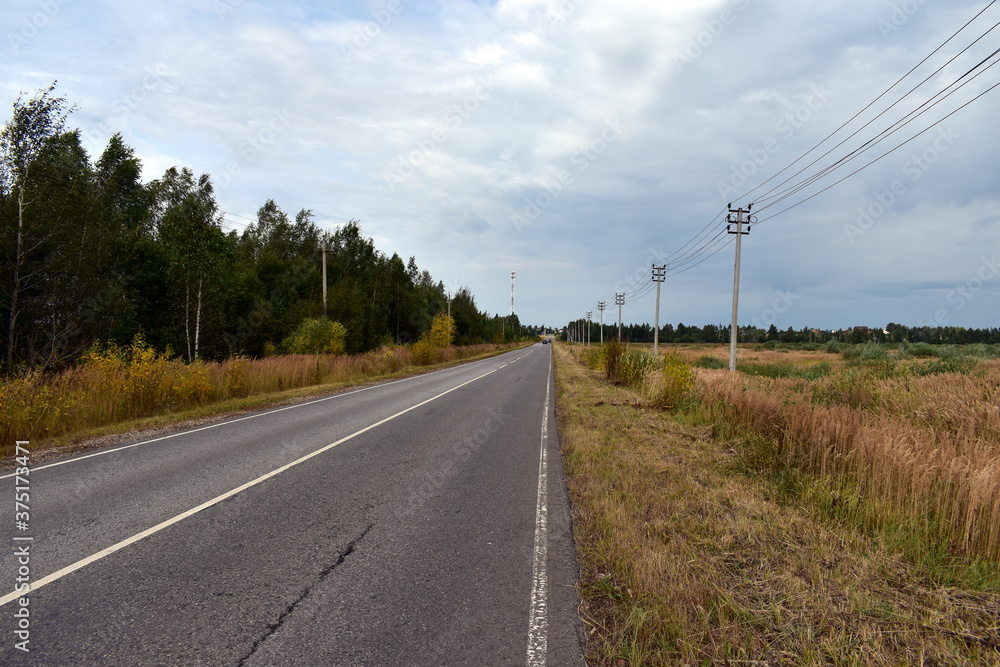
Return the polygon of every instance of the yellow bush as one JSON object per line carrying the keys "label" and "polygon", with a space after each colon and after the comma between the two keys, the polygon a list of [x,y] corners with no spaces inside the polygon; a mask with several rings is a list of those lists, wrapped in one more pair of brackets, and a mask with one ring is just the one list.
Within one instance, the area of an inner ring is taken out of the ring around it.
{"label": "yellow bush", "polygon": [[413,344],[411,354],[411,358],[414,364],[419,365],[429,365],[437,362],[440,358],[441,354],[440,349],[434,345],[425,337]]}
{"label": "yellow bush", "polygon": [[690,397],[695,385],[695,378],[693,370],[676,352],[669,352],[664,356],[663,367],[658,379],[658,385],[655,386],[651,402],[654,406],[667,410],[672,410],[684,404]]}

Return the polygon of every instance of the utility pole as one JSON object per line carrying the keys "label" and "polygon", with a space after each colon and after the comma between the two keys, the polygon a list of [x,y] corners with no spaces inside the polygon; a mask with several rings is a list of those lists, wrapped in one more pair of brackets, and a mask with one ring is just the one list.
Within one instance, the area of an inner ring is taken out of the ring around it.
{"label": "utility pole", "polygon": [[598,309],[600,312],[600,342],[603,347],[603,313],[606,307],[606,302],[600,301],[598,304]]}
{"label": "utility pole", "polygon": [[622,314],[621,309],[625,302],[625,293],[616,293],[615,298],[616,304],[618,307],[618,342],[621,342],[622,318]]}
{"label": "utility pole", "polygon": [[324,236],[321,242],[322,266],[322,288],[323,310],[323,316],[327,317],[327,257],[326,240]]}
{"label": "utility pole", "polygon": [[447,293],[448,309],[448,314],[449,320],[451,317],[451,304],[452,298],[450,292]]}
{"label": "utility pole", "polygon": [[654,264],[652,267],[652,279],[656,284],[655,328],[654,331],[654,341],[653,355],[656,359],[658,355],[659,322],[660,302],[660,288],[665,279],[666,265],[659,267]]}
{"label": "utility pole", "polygon": [[587,311],[587,341],[586,343],[589,348],[590,342],[590,334],[592,315],[592,311]]}
{"label": "utility pole", "polygon": [[[738,306],[740,275],[741,247],[742,236],[748,234],[750,226],[753,221],[749,215],[745,221],[744,214],[750,214],[751,204],[745,209],[741,208],[733,209],[729,203],[727,220],[727,233],[736,235],[733,299],[730,350],[730,358],[729,369],[731,373],[736,371],[736,353],[738,334]],[[748,224],[744,230],[744,222]],[[735,224],[735,231],[731,226]]]}

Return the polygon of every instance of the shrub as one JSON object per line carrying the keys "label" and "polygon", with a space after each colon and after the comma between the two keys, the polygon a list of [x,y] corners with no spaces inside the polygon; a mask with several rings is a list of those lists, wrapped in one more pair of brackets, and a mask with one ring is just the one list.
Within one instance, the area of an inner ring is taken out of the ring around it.
{"label": "shrub", "polygon": [[724,360],[712,355],[706,355],[701,356],[695,361],[694,366],[699,368],[710,369],[723,369],[728,368],[728,364]]}
{"label": "shrub", "polygon": [[840,353],[843,359],[849,361],[855,361],[860,359],[862,350],[860,345],[842,345],[840,348]]}
{"label": "shrub", "polygon": [[411,358],[414,364],[419,365],[428,365],[436,363],[441,359],[441,349],[432,344],[428,337],[425,336],[412,345],[411,352]]}
{"label": "shrub", "polygon": [[617,340],[612,340],[604,345],[605,350],[603,357],[605,374],[607,379],[614,384],[620,384],[621,360],[625,350],[626,346]]}
{"label": "shrub", "polygon": [[641,386],[645,379],[647,372],[655,366],[656,362],[650,354],[642,350],[630,347],[626,344],[615,341],[606,342],[603,358],[606,376],[609,381],[615,384],[636,388]]}
{"label": "shrub", "polygon": [[841,352],[841,348],[842,346],[840,342],[836,340],[829,340],[823,347],[826,352],[836,354]]}
{"label": "shrub", "polygon": [[937,352],[933,346],[925,342],[919,342],[910,345],[908,349],[909,354],[915,357],[933,357],[937,356]]}
{"label": "shrub", "polygon": [[284,347],[289,354],[342,354],[345,348],[346,330],[344,326],[325,317],[319,318],[310,318],[303,321],[298,327],[284,342]]}
{"label": "shrub", "polygon": [[885,360],[889,358],[887,349],[883,346],[877,343],[866,343],[861,346],[860,355],[861,362],[880,361]]}
{"label": "shrub", "polygon": [[791,363],[784,362],[778,363],[763,363],[745,362],[738,365],[738,370],[747,375],[754,375],[772,378],[793,378],[818,379],[829,374],[831,369],[828,363],[822,362],[808,366],[797,366]]}
{"label": "shrub", "polygon": [[655,390],[651,403],[656,407],[666,410],[672,410],[684,404],[690,397],[695,384],[695,379],[693,371],[676,352],[669,352],[664,357],[659,386]]}
{"label": "shrub", "polygon": [[606,362],[607,348],[605,344],[601,346],[585,348],[581,355],[581,359],[585,365],[594,370],[604,370],[606,367]]}
{"label": "shrub", "polygon": [[820,362],[803,369],[803,374],[802,376],[808,379],[817,379],[828,376],[831,371],[831,367],[829,363],[825,362]]}
{"label": "shrub", "polygon": [[656,364],[656,360],[645,350],[627,347],[621,358],[620,373],[619,379],[621,384],[634,388],[641,387],[645,380],[647,374]]}
{"label": "shrub", "polygon": [[949,356],[927,361],[921,364],[917,363],[911,364],[907,370],[908,373],[919,377],[947,373],[969,374],[977,365],[977,361],[972,358],[964,356]]}

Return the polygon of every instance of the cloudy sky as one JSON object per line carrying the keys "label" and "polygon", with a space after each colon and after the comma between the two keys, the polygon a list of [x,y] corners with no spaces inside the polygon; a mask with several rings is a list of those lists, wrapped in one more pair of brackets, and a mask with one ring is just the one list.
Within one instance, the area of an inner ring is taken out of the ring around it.
{"label": "cloudy sky", "polygon": [[[6,0],[0,9],[0,65],[4,122],[17,95],[58,82],[58,92],[79,106],[71,118],[92,155],[99,155],[112,133],[120,131],[142,159],[147,181],[175,164],[212,175],[229,228],[240,229],[270,197],[291,214],[308,207],[326,229],[356,218],[382,251],[411,257],[451,289],[469,286],[482,310],[509,312],[510,272],[517,271],[516,308],[522,322],[555,325],[582,316],[607,300],[606,322],[616,318],[615,293],[626,292],[625,321],[653,321],[650,264],[668,264],[660,320],[696,324],[729,322],[735,236],[724,234],[723,209],[753,203],[759,226],[743,239],[740,322],[783,328],[936,323],[979,327],[1000,326],[1000,174],[996,159],[998,91],[983,93],[1000,80],[1000,67],[960,77],[1000,47],[1000,27],[948,63],[1000,20],[1000,5],[959,0],[843,0],[825,3],[784,0],[494,0],[263,1],[259,0]],[[968,84],[859,157],[800,191],[793,187],[856,149],[957,81]],[[820,149],[801,157],[868,105],[984,8],[980,17]],[[835,187],[775,217],[968,103],[967,107]],[[890,108],[851,139],[847,136]]]}

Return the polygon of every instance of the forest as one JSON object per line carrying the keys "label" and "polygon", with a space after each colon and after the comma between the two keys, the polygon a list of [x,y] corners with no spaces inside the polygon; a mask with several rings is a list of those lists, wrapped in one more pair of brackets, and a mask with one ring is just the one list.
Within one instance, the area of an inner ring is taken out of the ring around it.
{"label": "forest", "polygon": [[[976,329],[954,326],[908,326],[890,322],[884,327],[857,326],[838,330],[824,330],[809,328],[779,330],[773,323],[766,329],[754,326],[739,326],[739,343],[826,343],[832,341],[855,344],[871,342],[878,343],[920,343],[953,345],[974,344],[1000,344],[1000,328]],[[675,326],[669,323],[660,327],[659,341],[663,343],[729,343],[730,326],[722,324],[700,326],[690,326],[680,323]],[[649,324],[622,324],[622,340],[637,343],[653,343],[655,329]],[[586,341],[588,321],[581,319],[567,323],[565,331],[569,340]],[[605,321],[603,339],[617,338],[618,332],[617,324]],[[593,343],[601,339],[601,324],[590,321],[590,339]]]}
{"label": "forest", "polygon": [[101,155],[93,159],[82,146],[80,129],[69,128],[68,120],[74,109],[53,85],[30,96],[23,93],[13,104],[13,113],[0,132],[0,375],[34,369],[55,370],[71,365],[96,345],[126,345],[138,335],[155,349],[187,360],[219,360],[239,355],[260,357],[284,352],[293,333],[306,319],[323,317],[322,250],[326,249],[328,290],[325,316],[344,327],[343,351],[358,354],[384,345],[412,343],[429,331],[434,316],[450,309],[458,345],[509,341],[523,331],[516,317],[501,318],[479,311],[473,295],[465,287],[452,295],[412,258],[381,252],[353,218],[332,231],[320,229],[311,210],[303,209],[292,215],[267,198],[243,232],[226,231],[210,174],[197,174],[188,167],[170,167],[161,177],[144,183],[141,161],[118,133],[111,137]]}

